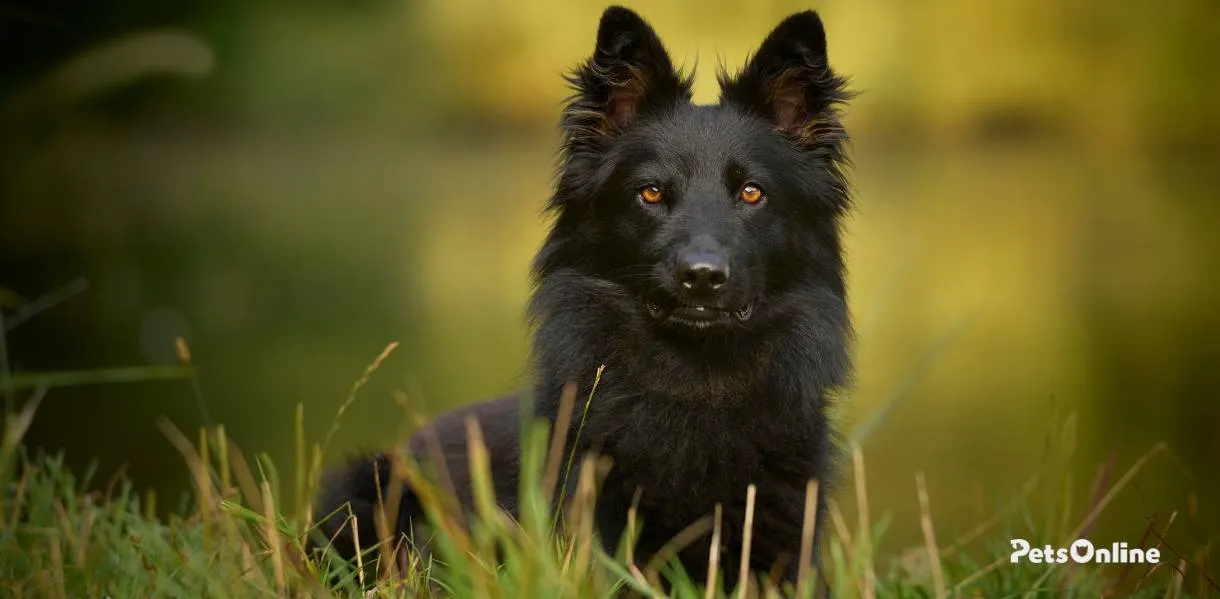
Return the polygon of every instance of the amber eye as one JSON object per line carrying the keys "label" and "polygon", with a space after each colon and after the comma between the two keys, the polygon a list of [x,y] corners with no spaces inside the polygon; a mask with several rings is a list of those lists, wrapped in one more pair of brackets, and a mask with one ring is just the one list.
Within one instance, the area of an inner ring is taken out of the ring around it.
{"label": "amber eye", "polygon": [[748,183],[743,187],[739,193],[740,198],[747,203],[752,204],[756,204],[763,199],[763,193],[760,187],[752,183]]}
{"label": "amber eye", "polygon": [[648,185],[641,189],[639,193],[640,196],[643,201],[650,204],[655,204],[660,202],[662,198],[661,190],[656,185]]}

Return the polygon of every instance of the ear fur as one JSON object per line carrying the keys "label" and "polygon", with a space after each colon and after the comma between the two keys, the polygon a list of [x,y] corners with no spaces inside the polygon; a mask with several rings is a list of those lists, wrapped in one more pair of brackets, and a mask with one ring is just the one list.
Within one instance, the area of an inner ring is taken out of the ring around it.
{"label": "ear fur", "polygon": [[737,105],[772,121],[775,129],[806,145],[822,145],[841,142],[843,135],[838,116],[837,106],[849,99],[845,80],[834,73],[829,66],[824,27],[815,11],[805,11],[788,16],[765,39],[737,76],[731,78],[725,73],[720,73],[721,101]]}
{"label": "ear fur", "polygon": [[570,146],[612,136],[622,131],[646,113],[691,98],[691,80],[676,71],[657,34],[637,13],[623,7],[611,6],[605,10],[600,20],[595,50],[592,56],[572,72],[567,78],[574,91],[565,108],[562,127]]}

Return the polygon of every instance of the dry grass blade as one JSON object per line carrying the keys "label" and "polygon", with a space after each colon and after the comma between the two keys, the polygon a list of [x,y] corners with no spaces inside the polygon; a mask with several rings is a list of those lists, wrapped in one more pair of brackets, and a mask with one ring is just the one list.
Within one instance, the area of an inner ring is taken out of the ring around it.
{"label": "dry grass blade", "polygon": [[478,420],[473,416],[469,416],[466,420],[467,440],[467,455],[473,495],[477,512],[486,525],[491,525],[498,522],[497,513],[497,506],[492,483],[490,457]]}
{"label": "dry grass blade", "polygon": [[599,366],[595,374],[594,380],[584,406],[581,419],[577,428],[576,434],[573,440],[573,451],[569,453],[568,459],[564,474],[563,486],[560,491],[560,505],[564,502],[564,494],[567,490],[569,479],[576,454],[575,448],[580,439],[594,395],[599,385],[605,369],[605,364]]}
{"label": "dry grass blade", "polygon": [[83,277],[79,277],[66,285],[21,305],[0,320],[0,335],[7,334],[28,321],[67,300],[88,290],[89,286],[88,280]]}
{"label": "dry grass blade", "polygon": [[627,568],[632,577],[640,586],[649,591],[649,596],[655,599],[661,599],[665,596],[657,591],[655,589],[652,581],[648,580],[645,576],[635,564],[628,564]]}
{"label": "dry grass blade", "polygon": [[277,592],[282,595],[286,587],[284,560],[279,533],[277,526],[277,518],[274,499],[269,482],[264,479],[261,486],[264,508],[264,534],[270,553]]}
{"label": "dry grass blade", "polygon": [[78,535],[74,533],[71,521],[66,510],[61,502],[55,502],[52,507],[59,521],[59,528],[61,535],[77,562],[83,566],[84,562],[84,555],[83,548],[80,543]]}
{"label": "dry grass blade", "polygon": [[984,567],[972,573],[954,586],[951,594],[955,596],[959,596],[971,585],[1004,564],[1009,562],[1009,555],[1003,555]]}
{"label": "dry grass blade", "polygon": [[811,589],[810,573],[812,568],[814,533],[816,529],[818,494],[818,480],[811,479],[807,482],[802,529],[797,587],[798,596],[805,597]]}
{"label": "dry grass blade", "polygon": [[757,489],[754,484],[750,484],[747,489],[746,509],[743,527],[742,554],[739,568],[738,587],[738,597],[744,599],[749,586],[750,560],[753,524]]}
{"label": "dry grass blade", "polygon": [[21,441],[25,436],[41,403],[47,394],[49,387],[42,386],[37,388],[26,402],[21,411],[16,417],[7,419],[3,440],[5,445],[4,449],[6,456],[17,448]]}
{"label": "dry grass blade", "polygon": [[864,567],[864,576],[861,592],[863,599],[875,599],[875,582],[876,578],[872,558],[871,527],[866,482],[865,466],[862,451],[860,445],[854,445],[852,453],[856,487],[856,496],[858,512],[858,523],[860,536],[859,550],[865,560]]}
{"label": "dry grass blade", "polygon": [[[400,532],[395,529],[394,525],[398,520],[404,489],[404,480],[395,474],[400,468],[401,457],[396,453],[391,451],[386,458],[391,462],[390,479],[386,488],[388,496],[388,500],[379,499],[377,516],[379,520],[378,526],[379,539],[382,543],[382,563],[381,574],[385,577],[391,577],[400,543],[392,542]],[[378,492],[382,487],[382,483],[378,480]],[[406,575],[406,569],[401,572]]]}
{"label": "dry grass blade", "polygon": [[309,482],[307,495],[312,496],[317,490],[320,480],[322,470],[320,460],[340,427],[343,416],[354,402],[360,391],[371,379],[374,374],[388,358],[391,353],[398,347],[398,341],[388,343],[382,351],[366,368],[362,375],[353,385],[344,401],[340,405],[330,427],[321,445],[321,451],[315,455],[315,461],[311,469],[312,478]]}
{"label": "dry grass blade", "polygon": [[671,538],[655,553],[649,561],[645,570],[647,572],[657,572],[670,560],[695,541],[702,537],[713,529],[713,518],[704,517],[693,522]]}
{"label": "dry grass blade", "polygon": [[[47,387],[40,387],[25,404],[19,414],[12,416],[10,411],[6,413],[3,435],[0,439],[0,482],[8,482],[10,474],[9,470],[15,461],[23,438],[27,433],[40,404],[47,393]],[[0,493],[0,514],[5,512],[5,494]],[[0,335],[0,347],[4,344]]]}
{"label": "dry grass blade", "polygon": [[591,557],[593,553],[595,524],[595,505],[599,475],[603,474],[608,462],[603,458],[595,459],[591,457],[583,462],[578,481],[577,490],[582,506],[582,517],[578,531],[576,557],[577,574],[583,579],[588,573],[592,563]]}
{"label": "dry grass blade", "polygon": [[[1135,561],[1128,564],[1123,568],[1118,577],[1116,577],[1107,590],[1107,594],[1112,594],[1122,583],[1135,565]],[[1137,546],[1144,547],[1149,537],[1155,535],[1156,520],[1155,515],[1149,519],[1149,523]],[[1165,527],[1165,534],[1167,534],[1178,514],[1176,510],[1171,513],[1169,518]],[[1151,566],[1145,569],[1144,578],[1148,575],[1155,566]],[[1160,548],[1159,540],[1155,547]],[[1142,576],[1139,582],[1144,581]]]}
{"label": "dry grass blade", "polygon": [[555,487],[558,482],[559,471],[563,460],[563,453],[578,387],[573,383],[568,383],[564,388],[560,398],[559,409],[554,426],[551,432],[551,442],[548,452],[546,466],[542,482],[543,497],[550,501],[554,496]]}
{"label": "dry grass blade", "polygon": [[935,537],[930,508],[930,503],[923,472],[919,470],[916,474],[917,490],[921,512],[921,525],[928,554],[935,595],[938,599],[945,599],[946,591],[941,561]]}
{"label": "dry grass blade", "polygon": [[293,463],[295,468],[294,485],[294,514],[308,523],[309,510],[307,506],[309,499],[307,494],[308,474],[308,461],[306,449],[305,430],[305,411],[304,404],[299,402],[296,407],[294,421]]}
{"label": "dry grass blade", "polygon": [[188,464],[196,490],[199,511],[204,523],[204,529],[205,533],[209,530],[213,511],[215,507],[214,489],[207,471],[207,466],[203,463],[188,439],[165,418],[160,418],[157,425],[183,456]]}
{"label": "dry grass blade", "polygon": [[717,583],[717,577],[719,570],[719,561],[721,550],[721,540],[722,530],[723,508],[720,503],[716,503],[714,510],[714,515],[712,536],[709,551],[709,565],[705,593],[705,599],[713,599],[715,596],[715,590]]}
{"label": "dry grass blade", "polygon": [[579,579],[584,565],[592,551],[592,540],[594,524],[594,504],[595,500],[593,480],[595,463],[593,456],[586,456],[582,461],[578,475],[576,493],[572,500],[571,509],[571,520],[575,525],[573,536],[569,539],[567,549],[562,563],[561,574],[567,577],[571,571],[573,579]]}
{"label": "dry grass blade", "polygon": [[[1158,540],[1156,547],[1163,548],[1173,556],[1184,562],[1189,563],[1189,561],[1183,553],[1179,551],[1170,543],[1166,537],[1168,532],[1168,527],[1167,525],[1165,533],[1158,533],[1154,528],[1152,533]],[[1216,590],[1220,591],[1220,585],[1208,574],[1209,569],[1204,563],[1198,570],[1201,580],[1200,588],[1209,590]],[[1205,550],[1210,548],[1210,543],[1204,547]],[[1163,559],[1157,566],[1166,563]],[[1206,585],[1201,583],[1206,580]],[[1166,567],[1174,568],[1171,565]],[[1198,526],[1197,521],[1194,525]]]}
{"label": "dry grass blade", "polygon": [[449,504],[456,501],[451,493],[447,493],[433,484],[415,467],[404,460],[394,463],[396,477],[402,478],[415,495],[429,517],[430,522],[439,528],[463,554],[471,553],[473,548],[470,538],[461,522],[452,516],[453,512],[449,510]]}
{"label": "dry grass blade", "polygon": [[851,534],[841,510],[835,500],[831,498],[827,500],[829,514],[839,540],[842,544],[847,555],[854,555],[855,551],[853,537]]}
{"label": "dry grass blade", "polygon": [[351,512],[350,505],[348,503],[349,521],[351,522],[352,536],[354,547],[354,552],[357,564],[357,573],[359,582],[361,587],[366,586],[366,580],[363,556],[364,549],[360,543],[359,525],[358,518]]}
{"label": "dry grass blade", "polygon": [[376,492],[374,514],[375,533],[378,541],[378,549],[380,558],[378,562],[379,568],[379,575],[384,575],[390,562],[388,554],[388,541],[390,533],[384,507],[385,499],[382,491],[384,482],[381,478],[379,468],[373,468],[374,488]]}
{"label": "dry grass blade", "polygon": [[642,487],[637,487],[633,495],[631,505],[628,511],[627,516],[626,534],[628,537],[625,548],[626,556],[626,561],[630,564],[634,564],[634,554],[636,541],[639,504],[642,496]]}
{"label": "dry grass blade", "polygon": [[30,475],[29,469],[23,471],[17,487],[12,507],[10,509],[10,515],[7,523],[0,522],[0,524],[5,524],[8,530],[13,530],[17,527],[26,495],[27,486]]}
{"label": "dry grass blade", "polygon": [[1155,445],[1132,465],[1127,471],[1096,503],[1088,515],[1065,540],[1065,545],[1080,537],[1086,530],[1092,526],[1101,513],[1108,505],[1118,492],[1125,488],[1144,466],[1156,455],[1166,450],[1167,446],[1163,441]]}
{"label": "dry grass blade", "polygon": [[1003,517],[1017,508],[1037,487],[1037,482],[1041,477],[1040,473],[1029,479],[1022,488],[1021,493],[1008,503],[1005,507],[954,540],[952,544],[940,550],[941,558],[947,558],[958,552],[967,544],[983,535],[989,530],[1003,521]]}
{"label": "dry grass blade", "polygon": [[1165,597],[1168,599],[1180,599],[1184,580],[1184,574],[1187,561],[1184,558],[1179,560],[1178,567],[1175,571],[1172,578],[1172,583],[1166,591]]}
{"label": "dry grass blade", "polygon": [[[461,513],[462,509],[457,499],[457,491],[446,462],[444,450],[434,427],[422,428],[420,434],[426,444],[428,458],[426,464],[431,467],[440,491],[436,495],[439,500],[438,509],[444,509],[447,515],[455,517]],[[415,484],[406,479],[413,490]],[[424,462],[419,465],[424,468]],[[421,476],[420,483],[424,482]],[[407,469],[404,473],[412,470]]]}
{"label": "dry grass blade", "polygon": [[[57,537],[50,545],[51,556],[53,571],[61,573],[64,571],[64,563],[59,540]],[[65,576],[60,575],[54,576],[56,584],[56,590],[57,596],[65,599],[69,598],[66,588]]]}
{"label": "dry grass blade", "polygon": [[[484,526],[493,526],[498,523],[494,494],[491,481],[490,460],[482,432],[477,419],[473,416],[468,416],[465,422],[467,434],[467,458],[475,510]],[[496,584],[487,568],[474,567],[470,569],[470,577],[475,587],[475,594],[479,597],[491,597]],[[494,548],[489,546],[491,539],[475,530],[474,538],[477,554],[469,557],[476,563],[494,553]]]}
{"label": "dry grass blade", "polygon": [[223,425],[218,425],[215,430],[217,450],[217,455],[220,481],[222,486],[221,492],[226,495],[231,491],[231,470],[229,456],[229,446],[226,431]]}
{"label": "dry grass blade", "polygon": [[253,511],[259,513],[263,512],[262,495],[253,473],[239,448],[231,439],[227,443],[228,448],[227,453],[233,474],[236,478],[242,496]]}

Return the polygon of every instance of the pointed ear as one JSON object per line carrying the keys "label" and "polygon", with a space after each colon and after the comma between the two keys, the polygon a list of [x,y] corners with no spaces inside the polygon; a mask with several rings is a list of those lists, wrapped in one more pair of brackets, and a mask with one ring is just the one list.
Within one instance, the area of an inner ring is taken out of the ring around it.
{"label": "pointed ear", "polygon": [[691,98],[691,81],[675,71],[669,57],[656,33],[639,15],[624,7],[612,6],[604,11],[600,21],[594,54],[567,77],[574,90],[564,112],[563,127],[569,139],[609,136],[621,131],[645,112]]}
{"label": "pointed ear", "polygon": [[765,38],[759,49],[735,78],[729,78],[725,73],[720,74],[721,101],[737,105],[771,120],[777,129],[802,142],[816,144],[829,130],[841,133],[836,106],[850,98],[845,89],[845,80],[833,73],[828,63],[824,27],[815,11],[806,11],[789,16]]}

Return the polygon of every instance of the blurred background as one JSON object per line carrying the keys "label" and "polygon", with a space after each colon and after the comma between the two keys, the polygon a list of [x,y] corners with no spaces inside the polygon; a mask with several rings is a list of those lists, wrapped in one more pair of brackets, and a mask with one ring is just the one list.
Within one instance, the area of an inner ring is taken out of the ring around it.
{"label": "blurred background", "polygon": [[[296,404],[304,403],[308,438],[321,439],[355,379],[390,341],[401,343],[345,417],[327,459],[395,442],[410,430],[402,403],[424,414],[516,389],[524,382],[529,261],[547,226],[541,212],[553,176],[563,72],[591,53],[601,3],[545,0],[178,1],[0,0],[0,306],[6,317],[8,359],[17,373],[175,364],[174,337],[187,339],[210,414],[246,452],[265,452],[288,469]],[[1204,0],[1177,0],[1157,5],[1052,0],[818,1],[658,1],[634,3],[659,31],[677,61],[697,68],[696,100],[714,101],[717,64],[735,70],[782,16],[815,7],[826,21],[832,63],[861,94],[849,109],[858,208],[848,226],[851,302],[858,330],[858,385],[838,410],[845,432],[875,421],[864,446],[871,511],[896,516],[886,538],[897,547],[919,540],[914,472],[926,471],[937,524],[946,540],[988,517],[1074,437],[1073,486],[1081,496],[1107,462],[1110,482],[1159,440],[1170,445],[1110,507],[1093,539],[1138,541],[1150,517],[1201,507],[1182,527],[1203,538],[1220,533],[1220,401],[1218,292],[1220,155],[1220,5]],[[189,381],[169,380],[51,387],[28,438],[30,446],[63,451],[78,469],[96,461],[101,482],[121,468],[174,505],[189,481],[183,461],[154,423],[162,414],[187,431],[204,424]],[[23,323],[13,319],[29,301],[58,291],[67,298]],[[853,506],[849,483],[839,501]]]}

